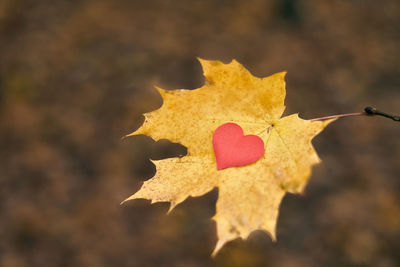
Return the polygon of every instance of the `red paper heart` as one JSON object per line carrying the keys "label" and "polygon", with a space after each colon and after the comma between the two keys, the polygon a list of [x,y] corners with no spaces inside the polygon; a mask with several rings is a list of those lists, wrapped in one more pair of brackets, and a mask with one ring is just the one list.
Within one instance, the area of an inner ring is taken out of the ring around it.
{"label": "red paper heart", "polygon": [[264,155],[264,144],[262,139],[255,135],[244,135],[242,128],[238,125],[234,123],[227,123],[218,127],[215,131],[213,137],[213,144],[218,170],[224,169],[230,167],[247,165],[256,161]]}

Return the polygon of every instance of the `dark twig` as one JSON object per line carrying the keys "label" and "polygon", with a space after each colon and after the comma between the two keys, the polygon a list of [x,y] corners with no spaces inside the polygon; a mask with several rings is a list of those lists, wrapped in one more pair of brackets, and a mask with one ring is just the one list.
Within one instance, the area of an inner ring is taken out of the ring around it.
{"label": "dark twig", "polygon": [[367,107],[364,109],[366,114],[370,116],[378,115],[381,116],[392,119],[392,120],[396,121],[400,121],[400,116],[393,115],[385,113],[380,111],[375,108],[371,107]]}

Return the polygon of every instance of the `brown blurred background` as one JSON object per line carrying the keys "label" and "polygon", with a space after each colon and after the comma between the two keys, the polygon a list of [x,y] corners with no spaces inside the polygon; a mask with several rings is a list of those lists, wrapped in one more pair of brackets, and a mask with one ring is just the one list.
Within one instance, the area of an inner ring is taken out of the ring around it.
{"label": "brown blurred background", "polygon": [[144,119],[141,114],[160,107],[162,101],[152,86],[157,85],[167,89],[200,87],[204,81],[196,56],[230,62],[234,57],[256,76],[265,76],[287,69],[287,115],[298,111],[304,119],[340,113],[361,111],[368,104],[393,113],[400,113],[400,4],[399,0],[298,1],[292,0],[250,1],[94,0],[69,1],[0,0],[0,266],[12,267],[33,266],[215,266],[369,266],[388,267],[400,265],[400,124],[383,118],[343,118],[330,126],[313,141],[323,163],[316,166],[304,196],[287,195],[282,203],[277,232],[278,241],[274,244],[265,232],[255,231],[247,241],[237,240],[226,245],[214,260],[209,257],[216,242],[215,224],[210,220],[214,213],[218,191],[214,190],[202,197],[188,199],[167,216],[168,203],[151,204],[144,200],[131,201],[120,207],[121,201],[138,190],[143,181],[153,176],[156,170],[149,160],[174,156],[186,150],[165,140],[154,143],[149,137],[139,136],[121,140],[122,136],[136,129]]}

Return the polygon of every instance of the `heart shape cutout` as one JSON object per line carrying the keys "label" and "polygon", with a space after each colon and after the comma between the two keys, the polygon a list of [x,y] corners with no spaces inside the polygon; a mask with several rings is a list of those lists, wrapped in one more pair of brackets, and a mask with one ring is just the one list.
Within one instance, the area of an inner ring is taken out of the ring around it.
{"label": "heart shape cutout", "polygon": [[217,169],[219,170],[231,167],[247,165],[256,161],[264,155],[264,144],[262,139],[255,135],[245,135],[241,127],[234,123],[225,123],[216,129],[213,136],[213,146],[217,164]]}

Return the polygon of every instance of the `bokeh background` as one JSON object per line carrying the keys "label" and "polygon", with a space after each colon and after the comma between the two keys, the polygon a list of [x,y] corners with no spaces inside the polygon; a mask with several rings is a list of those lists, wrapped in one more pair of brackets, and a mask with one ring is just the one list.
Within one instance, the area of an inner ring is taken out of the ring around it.
{"label": "bokeh background", "polygon": [[313,141],[323,163],[315,167],[304,196],[287,195],[282,202],[275,243],[262,231],[255,231],[247,241],[236,240],[227,244],[214,260],[209,257],[216,242],[215,224],[209,219],[214,215],[218,189],[201,197],[188,199],[167,216],[168,203],[151,204],[144,200],[131,201],[121,207],[120,202],[139,189],[143,181],[154,176],[155,166],[148,160],[176,156],[186,149],[166,140],[155,142],[144,135],[121,140],[122,136],[136,129],[143,121],[142,114],[158,108],[162,102],[153,85],[168,89],[200,87],[204,81],[196,56],[228,62],[235,58],[258,77],[287,70],[287,114],[298,112],[305,118],[360,111],[368,104],[393,113],[400,113],[400,2],[396,0],[301,1],[289,0],[273,1],[251,0],[247,1],[97,0],[70,1],[0,0],[0,266],[11,267],[36,266],[237,266],[366,266],[389,267],[400,265],[400,124],[383,118],[360,117],[344,118],[331,125]]}

